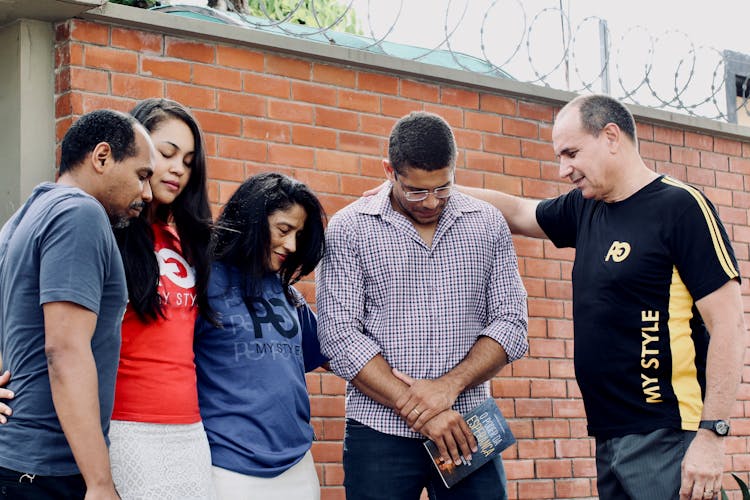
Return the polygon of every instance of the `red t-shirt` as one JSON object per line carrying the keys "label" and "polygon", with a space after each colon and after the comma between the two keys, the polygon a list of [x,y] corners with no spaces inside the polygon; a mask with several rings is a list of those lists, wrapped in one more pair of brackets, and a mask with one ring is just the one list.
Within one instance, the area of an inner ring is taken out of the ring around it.
{"label": "red t-shirt", "polygon": [[182,256],[180,242],[175,230],[164,223],[152,224],[155,238],[155,249],[160,271],[160,280],[158,290],[166,317],[147,323],[142,322],[129,305],[122,323],[122,345],[116,385],[113,419],[119,420],[168,424],[188,424],[200,421],[196,384],[196,375],[193,350],[194,325],[197,314],[195,272]]}

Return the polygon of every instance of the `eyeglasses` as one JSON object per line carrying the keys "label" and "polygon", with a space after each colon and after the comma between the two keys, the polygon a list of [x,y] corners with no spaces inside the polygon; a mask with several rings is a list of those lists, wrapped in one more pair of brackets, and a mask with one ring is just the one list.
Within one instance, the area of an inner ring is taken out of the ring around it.
{"label": "eyeglasses", "polygon": [[431,194],[438,199],[445,199],[450,197],[452,193],[453,187],[452,185],[440,187],[433,190],[416,190],[410,191],[406,190],[404,186],[399,179],[397,175],[395,175],[396,180],[400,185],[405,197],[408,202],[417,202],[424,201]]}

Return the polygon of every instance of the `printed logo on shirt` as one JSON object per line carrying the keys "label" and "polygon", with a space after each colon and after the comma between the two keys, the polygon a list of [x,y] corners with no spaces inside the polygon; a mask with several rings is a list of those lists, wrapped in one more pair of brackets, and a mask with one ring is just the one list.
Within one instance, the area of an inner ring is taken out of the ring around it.
{"label": "printed logo on shirt", "polygon": [[611,246],[605,258],[605,262],[611,260],[617,263],[624,261],[629,255],[631,248],[629,243],[625,242],[614,241]]}
{"label": "printed logo on shirt", "polygon": [[194,270],[184,259],[179,253],[167,248],[161,248],[156,254],[159,266],[160,276],[168,278],[171,282],[180,287],[185,289],[189,289],[195,287],[195,277]]}
{"label": "printed logo on shirt", "polygon": [[[246,298],[245,302],[253,325],[254,339],[250,341],[235,341],[235,360],[238,361],[242,358],[253,359],[258,359],[269,356],[275,359],[287,359],[291,357],[298,357],[302,355],[301,344],[286,341],[292,339],[298,335],[300,331],[296,315],[292,316],[289,308],[281,298],[258,298],[252,299]],[[273,339],[279,334],[284,340]]]}

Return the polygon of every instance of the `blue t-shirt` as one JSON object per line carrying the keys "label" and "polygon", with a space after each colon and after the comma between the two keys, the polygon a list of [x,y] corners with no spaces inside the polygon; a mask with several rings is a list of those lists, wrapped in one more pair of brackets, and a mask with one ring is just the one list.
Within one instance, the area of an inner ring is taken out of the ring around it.
{"label": "blue t-shirt", "polygon": [[262,297],[251,299],[245,297],[245,279],[239,270],[219,262],[213,264],[208,287],[209,302],[224,327],[215,326],[201,317],[197,320],[195,335],[195,351],[200,411],[211,449],[212,463],[216,466],[250,476],[274,477],[296,464],[311,447],[313,432],[310,422],[310,407],[304,372],[314,369],[327,361],[320,352],[317,336],[317,320],[307,304],[295,308],[284,296],[278,275],[270,274],[262,282]]}
{"label": "blue t-shirt", "polygon": [[11,403],[14,413],[0,431],[0,466],[25,473],[54,476],[79,474],[74,457],[61,428],[52,400],[45,349],[45,331],[42,305],[51,302],[72,302],[97,313],[97,322],[91,345],[97,369],[101,427],[90,431],[107,433],[113,404],[115,379],[119,358],[121,322],[127,301],[126,282],[121,258],[105,210],[97,200],[79,189],[50,183],[38,185],[30,197],[0,231],[0,349],[4,365],[13,374],[8,388],[16,393]]}

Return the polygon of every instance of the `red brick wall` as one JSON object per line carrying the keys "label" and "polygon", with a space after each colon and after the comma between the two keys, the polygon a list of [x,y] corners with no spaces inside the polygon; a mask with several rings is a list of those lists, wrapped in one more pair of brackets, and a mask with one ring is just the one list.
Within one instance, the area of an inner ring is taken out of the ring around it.
{"label": "red brick wall", "polygon": [[[554,196],[570,188],[558,179],[558,169],[550,143],[552,122],[557,108],[528,99],[396,76],[212,42],[205,42],[77,20],[57,26],[56,63],[56,112],[58,141],[75,116],[103,106],[127,111],[141,98],[163,96],[177,100],[191,107],[206,132],[211,202],[216,213],[242,180],[255,173],[270,170],[287,173],[310,185],[319,195],[329,215],[353,200],[365,189],[383,182],[381,158],[385,156],[388,131],[397,119],[412,110],[428,110],[444,116],[454,129],[459,147],[457,179],[462,184],[488,187],[535,198]],[[573,251],[555,249],[548,241],[516,238],[520,269],[529,295],[529,355],[507,367],[492,382],[492,389],[519,442],[504,454],[511,498],[578,498],[595,496],[595,467],[592,441],[586,437],[585,415],[572,365],[573,344],[570,277]],[[743,277],[750,275],[748,260],[750,191],[750,143],[640,122],[641,154],[651,167],[701,187],[716,204],[734,242]],[[341,459],[344,415],[343,381],[330,373],[316,372],[307,376],[318,442],[312,447],[326,499],[343,499]],[[746,477],[749,470],[750,384],[743,383],[733,417],[733,436],[727,439],[727,469]],[[308,281],[299,288],[314,303],[314,286]],[[750,366],[745,368],[743,380],[750,381]],[[724,485],[735,486],[730,477]]]}

